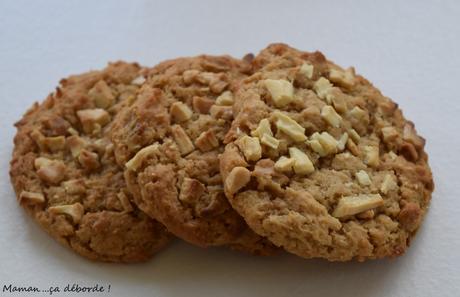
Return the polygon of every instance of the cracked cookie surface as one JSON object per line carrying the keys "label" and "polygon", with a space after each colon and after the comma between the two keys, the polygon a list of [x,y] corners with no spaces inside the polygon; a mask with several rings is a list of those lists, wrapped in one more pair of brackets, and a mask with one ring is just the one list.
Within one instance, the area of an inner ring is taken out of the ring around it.
{"label": "cracked cookie surface", "polygon": [[11,162],[10,175],[20,205],[54,238],[83,256],[93,260],[116,262],[137,262],[147,260],[168,243],[171,237],[162,225],[141,212],[132,202],[123,177],[123,169],[116,164],[112,145],[108,136],[112,119],[119,110],[124,100],[130,100],[144,80],[144,70],[136,64],[117,62],[108,65],[103,71],[93,71],[61,80],[59,87],[41,104],[35,103],[16,125],[18,130],[14,140],[15,145]]}
{"label": "cracked cookie surface", "polygon": [[235,119],[225,139],[227,145],[219,163],[227,198],[254,231],[290,252],[306,258],[324,258],[334,261],[360,260],[398,256],[405,251],[420,225],[428,207],[434,185],[424,149],[425,141],[416,132],[413,124],[405,119],[397,105],[382,94],[365,79],[355,73],[353,68],[343,69],[329,61],[319,52],[312,53],[302,52],[282,44],[273,44],[262,51],[254,60],[254,74],[243,80],[234,97]]}
{"label": "cracked cookie surface", "polygon": [[162,223],[175,235],[187,241],[200,246],[210,246],[229,245],[236,249],[247,251],[256,254],[271,254],[275,249],[272,244],[250,230],[241,217],[231,207],[225,197],[220,173],[218,156],[223,150],[222,141],[231,123],[234,81],[246,77],[250,70],[250,64],[243,60],[238,60],[225,56],[200,56],[166,61],[151,69],[147,81],[133,102],[118,114],[113,127],[112,139],[115,146],[115,154],[119,164],[125,167],[125,179],[139,208]]}

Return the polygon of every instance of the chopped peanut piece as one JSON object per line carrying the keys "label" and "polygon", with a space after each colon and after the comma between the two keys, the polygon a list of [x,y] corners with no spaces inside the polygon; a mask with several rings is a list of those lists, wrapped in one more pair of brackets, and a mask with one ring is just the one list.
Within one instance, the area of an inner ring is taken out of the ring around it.
{"label": "chopped peanut piece", "polygon": [[271,97],[276,107],[282,107],[287,105],[293,100],[294,96],[294,89],[292,83],[285,80],[281,80],[267,79],[263,81],[265,86],[271,95]]}
{"label": "chopped peanut piece", "polygon": [[337,111],[341,113],[343,113],[347,111],[347,107],[345,99],[344,100],[343,96],[333,96],[331,100],[332,104]]}
{"label": "chopped peanut piece", "polygon": [[213,130],[209,130],[201,133],[195,141],[195,145],[203,152],[209,151],[219,146],[219,142]]}
{"label": "chopped peanut piece", "polygon": [[332,95],[331,91],[333,90],[333,86],[327,78],[321,77],[314,84],[313,88],[316,93],[318,97],[324,100],[329,104],[332,102],[334,96]]}
{"label": "chopped peanut piece", "polygon": [[359,219],[362,219],[367,220],[371,219],[375,216],[375,212],[372,208],[371,210],[368,210],[360,213],[356,215]]}
{"label": "chopped peanut piece", "polygon": [[327,121],[330,125],[337,128],[340,127],[342,121],[342,117],[338,114],[332,106],[326,105],[321,110],[321,117]]}
{"label": "chopped peanut piece", "polygon": [[185,104],[182,102],[175,102],[171,105],[170,112],[175,122],[182,122],[188,120],[192,117],[193,113],[191,109]]}
{"label": "chopped peanut piece", "polygon": [[262,149],[258,138],[245,135],[236,141],[235,143],[243,153],[247,161],[256,161],[260,159],[262,155]]}
{"label": "chopped peanut piece", "polygon": [[180,190],[179,199],[183,202],[192,204],[197,202],[200,197],[205,193],[206,189],[205,185],[204,185],[199,181],[196,179],[189,178],[185,177],[183,181]]}
{"label": "chopped peanut piece", "polygon": [[352,128],[348,130],[348,133],[352,140],[356,142],[359,142],[361,137],[360,136],[355,129]]}
{"label": "chopped peanut piece", "polygon": [[366,171],[362,170],[359,170],[355,175],[358,180],[359,184],[361,184],[363,186],[367,186],[371,185],[371,180],[369,176]]}
{"label": "chopped peanut piece", "polygon": [[231,195],[235,194],[237,192],[242,188],[248,184],[250,180],[251,174],[249,170],[243,167],[236,167],[231,170],[225,181],[225,187],[227,192]]}
{"label": "chopped peanut piece", "polygon": [[363,194],[355,196],[346,196],[341,198],[337,206],[332,214],[333,216],[338,218],[346,216],[353,215],[372,209],[376,208],[383,205],[383,198],[378,194]]}
{"label": "chopped peanut piece", "polygon": [[90,171],[97,169],[100,167],[99,158],[98,154],[87,150],[83,149],[78,156],[78,160],[82,167]]}
{"label": "chopped peanut piece", "polygon": [[144,84],[146,80],[144,76],[141,75],[137,77],[131,81],[131,84],[135,85],[140,86]]}
{"label": "chopped peanut piece", "polygon": [[317,132],[316,132],[310,136],[310,140],[307,141],[311,148],[322,157],[326,156],[327,155],[337,153],[338,151],[339,142],[332,136],[327,132],[322,132],[321,134]]}
{"label": "chopped peanut piece", "polygon": [[379,148],[375,146],[365,146],[364,149],[365,156],[364,161],[366,164],[374,167],[379,165]]}
{"label": "chopped peanut piece", "polygon": [[340,151],[343,151],[345,149],[348,139],[348,133],[344,132],[346,133],[342,134],[342,135],[338,141],[337,145],[337,149]]}
{"label": "chopped peanut piece", "polygon": [[389,174],[386,174],[381,185],[380,190],[383,194],[387,194],[389,191],[397,189],[398,186],[396,182],[393,177]]}
{"label": "chopped peanut piece", "polygon": [[46,137],[42,139],[42,141],[43,145],[47,147],[50,151],[55,152],[62,150],[65,146],[65,137],[63,136],[58,136],[54,137]]}
{"label": "chopped peanut piece", "polygon": [[192,103],[193,109],[197,112],[203,114],[207,114],[210,112],[210,108],[214,105],[214,100],[209,99],[207,98],[196,96],[194,98],[193,96]]}
{"label": "chopped peanut piece", "polygon": [[233,95],[231,91],[226,91],[221,94],[221,95],[217,97],[215,103],[216,105],[225,106],[232,106],[234,101]]}
{"label": "chopped peanut piece", "polygon": [[355,81],[355,76],[354,69],[352,68],[348,68],[348,69],[344,71],[335,69],[331,69],[329,75],[329,79],[334,83],[340,86],[347,87],[351,87],[354,85]]}
{"label": "chopped peanut piece", "polygon": [[292,119],[288,116],[278,111],[273,112],[273,114],[277,119],[275,125],[276,123],[277,128],[293,139],[295,142],[305,141],[307,138],[304,133],[305,133],[305,129],[294,120]]}
{"label": "chopped peanut piece", "polygon": [[413,124],[409,123],[406,123],[403,130],[403,139],[411,143],[418,149],[424,148],[423,147],[425,143],[424,139],[417,135],[415,130]]}
{"label": "chopped peanut piece", "polygon": [[62,214],[67,215],[71,217],[74,223],[79,223],[84,213],[84,209],[83,205],[79,203],[74,203],[76,204],[67,205],[63,205],[53,206],[48,208],[49,213],[56,215]]}
{"label": "chopped peanut piece", "polygon": [[312,139],[307,141],[307,143],[310,145],[311,149],[317,153],[322,157],[327,155],[327,154],[324,149],[320,143],[317,139]]}
{"label": "chopped peanut piece", "polygon": [[74,194],[81,194],[85,192],[86,191],[85,186],[85,184],[83,180],[75,179],[71,179],[73,180],[68,180],[63,182],[62,184],[67,194],[73,195]]}
{"label": "chopped peanut piece", "polygon": [[347,141],[346,146],[346,147],[353,155],[358,156],[360,155],[360,151],[358,147],[350,137]]}
{"label": "chopped peanut piece", "polygon": [[180,125],[174,125],[171,127],[171,131],[176,142],[182,155],[185,155],[191,152],[195,149],[193,144],[189,137]]}
{"label": "chopped peanut piece", "polygon": [[24,203],[29,204],[39,204],[45,202],[45,197],[42,193],[30,192],[26,191],[22,191],[19,196],[19,203],[22,204]]}
{"label": "chopped peanut piece", "polygon": [[312,173],[315,170],[313,164],[307,155],[297,148],[293,147],[289,148],[290,157],[294,159],[294,163],[293,168],[295,173],[303,175]]}
{"label": "chopped peanut piece", "polygon": [[398,137],[399,134],[395,127],[385,127],[381,129],[382,134],[384,142],[390,142],[394,140]]}
{"label": "chopped peanut piece", "polygon": [[48,159],[43,157],[39,157],[34,160],[34,165],[37,170],[37,174],[41,180],[51,184],[57,184],[63,180],[65,176],[66,167],[62,161]]}
{"label": "chopped peanut piece", "polygon": [[362,120],[367,114],[367,112],[359,107],[357,106],[356,106],[350,111],[350,115],[355,118],[359,120]]}
{"label": "chopped peanut piece", "polygon": [[80,154],[81,150],[82,150],[87,146],[87,142],[82,138],[78,136],[74,135],[67,138],[67,145],[69,148],[73,157],[76,158]]}
{"label": "chopped peanut piece", "polygon": [[262,119],[259,123],[258,127],[256,129],[251,132],[251,136],[259,137],[260,140],[264,134],[268,134],[269,136],[273,136],[273,134],[271,130],[270,123],[268,119]]}
{"label": "chopped peanut piece", "polygon": [[311,79],[313,76],[314,66],[306,62],[300,67],[299,72],[299,73],[303,75],[309,79]]}
{"label": "chopped peanut piece", "polygon": [[108,112],[103,109],[98,108],[96,109],[91,109],[81,110],[77,111],[77,115],[79,118],[85,132],[89,134],[96,132],[102,127],[106,125],[110,120],[110,116]]}
{"label": "chopped peanut piece", "polygon": [[155,143],[153,144],[145,147],[138,151],[134,157],[124,164],[128,170],[136,171],[142,164],[145,159],[149,156],[157,152],[158,152],[159,147],[159,143]]}
{"label": "chopped peanut piece", "polygon": [[281,156],[276,162],[274,166],[275,170],[282,172],[291,172],[295,163],[295,159],[293,158],[288,158],[284,156]]}
{"label": "chopped peanut piece", "polygon": [[233,117],[233,110],[232,106],[228,106],[212,105],[210,109],[210,115],[215,118],[218,119],[231,120]]}
{"label": "chopped peanut piece", "polygon": [[76,130],[72,127],[71,127],[66,130],[70,133],[69,134],[78,136],[79,134],[77,130]]}
{"label": "chopped peanut piece", "polygon": [[96,107],[105,109],[109,107],[115,103],[115,97],[112,92],[110,88],[104,80],[101,80],[95,84],[88,92],[88,95],[92,101],[93,101],[96,106]]}
{"label": "chopped peanut piece", "polygon": [[395,160],[398,156],[392,151],[391,150],[388,154],[391,160]]}
{"label": "chopped peanut piece", "polygon": [[183,79],[186,84],[191,84],[200,72],[197,70],[187,70],[183,72]]}
{"label": "chopped peanut piece", "polygon": [[277,149],[280,143],[280,141],[272,136],[268,135],[269,134],[264,134],[260,140],[261,143],[267,146],[272,148],[273,149]]}

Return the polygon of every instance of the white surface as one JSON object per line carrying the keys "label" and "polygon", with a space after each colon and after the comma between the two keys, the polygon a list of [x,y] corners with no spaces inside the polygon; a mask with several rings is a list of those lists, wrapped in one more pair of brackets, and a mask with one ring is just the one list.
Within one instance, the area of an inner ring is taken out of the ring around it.
{"label": "white surface", "polygon": [[[460,75],[460,1],[379,1],[335,1],[226,1],[177,2],[131,1],[1,1],[0,5],[0,198],[0,295],[11,296],[2,292],[3,285],[34,286],[45,289],[51,286],[64,286],[68,283],[112,285],[110,293],[94,295],[119,296],[405,296],[460,296],[460,215],[459,148],[460,109],[458,93]],[[13,124],[35,100],[41,100],[54,89],[59,79],[68,75],[102,67],[109,60],[124,59],[152,65],[164,59],[201,53],[243,55],[250,51],[256,52],[273,41],[282,41],[305,50],[321,50],[331,59],[344,66],[353,65],[387,95],[399,103],[408,118],[415,122],[418,130],[425,137],[436,184],[431,208],[423,226],[409,251],[400,259],[358,263],[328,263],[320,260],[310,261],[286,255],[270,258],[257,258],[220,249],[203,250],[177,242],[148,263],[137,265],[92,264],[50,240],[17,205],[9,182],[8,165],[12,148]]]}

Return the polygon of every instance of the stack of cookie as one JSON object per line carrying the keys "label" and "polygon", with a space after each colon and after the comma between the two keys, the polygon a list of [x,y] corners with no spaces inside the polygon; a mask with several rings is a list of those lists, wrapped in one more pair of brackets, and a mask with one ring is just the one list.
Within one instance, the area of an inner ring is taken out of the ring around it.
{"label": "stack of cookie", "polygon": [[104,69],[62,79],[57,89],[41,104],[35,103],[18,123],[10,175],[20,205],[54,238],[89,259],[116,262],[135,262],[148,260],[175,236],[200,247],[223,246],[258,255],[271,255],[282,249],[305,258],[323,258],[333,261],[361,260],[398,256],[404,252],[418,229],[427,210],[433,188],[433,182],[424,147],[425,140],[417,135],[413,124],[404,118],[398,106],[350,68],[345,70],[329,61],[319,52],[303,52],[282,44],[272,44],[255,56],[249,55],[240,60],[227,56],[202,56],[166,61],[152,68],[121,62],[110,64]]}

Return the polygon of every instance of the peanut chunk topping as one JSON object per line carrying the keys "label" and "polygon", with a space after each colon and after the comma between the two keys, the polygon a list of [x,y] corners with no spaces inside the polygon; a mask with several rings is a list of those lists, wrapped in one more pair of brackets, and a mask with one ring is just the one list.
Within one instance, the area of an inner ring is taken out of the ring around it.
{"label": "peanut chunk topping", "polygon": [[67,138],[67,145],[69,148],[73,157],[76,158],[80,153],[87,145],[87,142],[82,138],[78,136],[74,135],[73,135]]}
{"label": "peanut chunk topping", "polygon": [[77,111],[77,116],[78,116],[83,127],[84,132],[90,134],[97,132],[110,121],[110,117],[109,113],[105,110],[100,108],[92,109],[81,110]]}
{"label": "peanut chunk topping", "polygon": [[309,79],[311,79],[313,76],[314,66],[306,62],[300,67],[299,72],[299,73],[303,75]]}
{"label": "peanut chunk topping", "polygon": [[19,202],[20,204],[24,203],[31,204],[39,204],[45,202],[45,197],[42,193],[30,192],[26,191],[22,191],[19,196]]}
{"label": "peanut chunk topping", "polygon": [[350,67],[344,71],[336,69],[331,69],[329,75],[329,77],[330,81],[331,81],[337,85],[349,88],[353,86],[355,82],[355,73],[354,68]]}
{"label": "peanut chunk topping", "polygon": [[365,156],[364,157],[364,162],[368,165],[374,167],[378,166],[379,164],[379,148],[375,146],[365,146],[364,149]]}
{"label": "peanut chunk topping", "polygon": [[227,177],[225,181],[225,187],[227,192],[231,195],[235,194],[237,192],[242,188],[248,184],[250,180],[251,174],[249,170],[243,167],[234,167]]}
{"label": "peanut chunk topping", "polygon": [[360,185],[364,186],[368,186],[371,185],[371,180],[369,176],[366,171],[362,170],[359,170],[355,175]]}
{"label": "peanut chunk topping", "polygon": [[399,134],[395,127],[385,127],[381,129],[382,135],[384,142],[388,143],[393,141],[397,138]]}
{"label": "peanut chunk topping", "polygon": [[290,157],[295,160],[294,161],[293,168],[295,173],[297,174],[304,175],[312,173],[315,170],[313,164],[307,155],[297,148],[293,147],[290,147],[289,150]]}
{"label": "peanut chunk topping", "polygon": [[310,136],[310,140],[307,141],[311,148],[322,157],[327,156],[325,155],[333,154],[337,153],[338,145],[339,144],[337,140],[327,132],[322,132],[321,134],[317,132],[316,132]]}
{"label": "peanut chunk topping", "polygon": [[293,100],[294,96],[294,89],[292,83],[285,80],[281,80],[267,79],[263,81],[265,86],[269,92],[274,103],[276,107],[282,107],[287,105]]}
{"label": "peanut chunk topping", "polygon": [[191,109],[185,104],[182,102],[175,102],[171,105],[170,112],[175,122],[181,122],[189,120],[192,117],[193,113]]}
{"label": "peanut chunk topping", "polygon": [[332,126],[337,128],[340,127],[342,121],[342,117],[338,114],[332,106],[328,105],[326,106],[324,106],[321,110],[321,115],[324,120],[329,124]]}
{"label": "peanut chunk topping", "polygon": [[341,198],[337,206],[332,214],[333,216],[338,218],[356,214],[372,209],[376,208],[383,205],[383,198],[378,194],[362,194],[355,196],[346,196]]}
{"label": "peanut chunk topping", "polygon": [[389,191],[397,189],[398,186],[397,183],[392,176],[393,175],[387,174],[386,174],[381,185],[380,190],[383,194],[387,194]]}
{"label": "peanut chunk topping", "polygon": [[195,141],[195,145],[203,152],[209,151],[219,146],[219,142],[213,130],[209,130],[201,133]]}
{"label": "peanut chunk topping", "polygon": [[259,138],[261,143],[273,149],[277,149],[279,145],[280,141],[272,136],[274,135],[273,134],[271,130],[270,123],[268,119],[262,119],[259,123],[258,127],[254,130],[251,133],[252,136],[257,137]]}
{"label": "peanut chunk topping", "polygon": [[89,90],[88,95],[95,105],[99,108],[105,109],[111,106],[115,103],[115,97],[112,92],[110,88],[104,80],[101,80],[98,82]]}
{"label": "peanut chunk topping", "polygon": [[146,80],[144,76],[141,75],[137,77],[131,81],[131,84],[135,85],[140,86],[144,84]]}
{"label": "peanut chunk topping", "polygon": [[136,171],[142,164],[145,159],[149,156],[157,152],[158,152],[159,147],[159,143],[155,143],[153,144],[145,147],[138,151],[134,157],[128,161],[125,165],[128,170]]}
{"label": "peanut chunk topping", "polygon": [[233,95],[231,91],[226,91],[224,92],[216,98],[215,104],[217,105],[226,106],[232,106],[234,101]]}
{"label": "peanut chunk topping", "polygon": [[41,180],[51,184],[58,184],[64,179],[65,175],[66,167],[62,161],[48,159],[43,157],[39,157],[34,160],[34,165],[37,170],[37,174]]}
{"label": "peanut chunk topping", "polygon": [[275,123],[278,129],[287,135],[295,141],[298,142],[305,141],[307,138],[305,134],[305,129],[294,120],[292,119],[288,116],[278,111],[276,111],[272,114],[277,118],[276,123]]}
{"label": "peanut chunk topping", "polygon": [[201,182],[196,179],[194,179],[186,177],[183,181],[181,187],[179,196],[179,200],[183,202],[192,204],[196,202],[205,192],[206,191],[206,187]]}
{"label": "peanut chunk topping", "polygon": [[46,137],[42,139],[42,144],[50,150],[50,151],[55,152],[59,151],[65,148],[65,137],[63,136],[57,136],[55,137]]}
{"label": "peanut chunk topping", "polygon": [[171,127],[171,131],[176,142],[182,155],[185,155],[193,151],[195,148],[192,142],[189,137],[180,125],[174,125]]}
{"label": "peanut chunk topping", "polygon": [[243,154],[248,161],[256,161],[260,159],[262,155],[262,149],[258,138],[245,135],[237,140],[235,143],[243,153]]}
{"label": "peanut chunk topping", "polygon": [[316,93],[318,97],[324,100],[329,104],[332,102],[334,96],[333,96],[331,92],[333,91],[333,86],[327,78],[321,77],[314,84],[313,88]]}
{"label": "peanut chunk topping", "polygon": [[49,207],[48,210],[51,214],[56,215],[62,214],[67,215],[71,217],[74,223],[79,223],[84,213],[84,207],[79,203],[74,203],[76,204],[66,205],[61,205]]}
{"label": "peanut chunk topping", "polygon": [[282,172],[291,172],[295,163],[295,159],[293,158],[289,158],[285,156],[281,156],[276,162],[274,165],[275,170]]}

